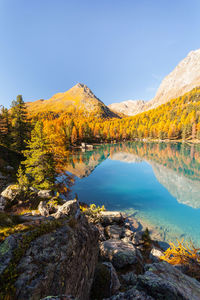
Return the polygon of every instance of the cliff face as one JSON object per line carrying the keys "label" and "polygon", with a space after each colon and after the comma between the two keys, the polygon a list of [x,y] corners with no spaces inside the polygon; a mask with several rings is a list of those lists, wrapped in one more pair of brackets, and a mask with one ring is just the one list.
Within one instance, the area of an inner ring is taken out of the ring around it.
{"label": "cliff face", "polygon": [[[41,215],[27,216],[22,217],[36,223],[33,230],[27,232],[10,235],[0,245],[0,299],[21,300],[98,300],[137,299],[150,300],[163,299],[163,295],[168,299],[173,300],[178,299],[185,300],[192,299],[196,300],[200,299],[200,282],[182,273],[188,269],[183,268],[179,270],[175,267],[164,262],[159,262],[159,258],[163,253],[161,248],[157,248],[158,243],[150,239],[148,231],[141,231],[141,225],[134,218],[115,212],[104,211],[100,214],[87,214],[87,218],[81,213],[77,200],[71,200],[58,207],[57,212],[48,217],[44,217],[44,211],[38,207]],[[194,277],[194,270],[199,278],[199,264],[194,261],[192,271]],[[43,209],[48,204],[43,201]],[[36,226],[37,221],[41,221],[40,225]]]}
{"label": "cliff face", "polygon": [[172,99],[180,96],[188,92],[194,88],[200,85],[200,49],[190,52],[187,57],[183,59],[169,75],[165,77],[160,86],[153,100],[148,103],[149,104],[145,107],[154,108],[162,104],[167,102]]}
{"label": "cliff face", "polygon": [[154,98],[147,102],[135,100],[135,101],[131,100],[118,103],[111,104],[109,107],[118,113],[123,112],[124,114],[132,116],[137,114],[157,107],[169,101],[174,98],[181,96],[190,91],[194,88],[200,85],[200,48],[199,50],[192,51],[179,63],[171,73],[164,78],[160,85]]}
{"label": "cliff face", "polygon": [[[42,235],[31,242],[25,254],[17,266],[16,270],[13,269],[12,272],[16,272],[19,276],[14,284],[15,290],[15,297],[10,299],[30,300],[41,299],[49,295],[57,295],[64,294],[71,295],[77,299],[84,300],[88,300],[98,256],[98,232],[96,228],[87,222],[87,220],[82,214],[77,220],[73,219],[68,222],[64,222],[63,225],[48,233]],[[6,239],[0,249],[0,276],[7,264],[9,264],[17,248],[21,247],[25,238],[20,234],[16,234]],[[27,242],[31,238],[31,233],[27,232],[28,237]]]}

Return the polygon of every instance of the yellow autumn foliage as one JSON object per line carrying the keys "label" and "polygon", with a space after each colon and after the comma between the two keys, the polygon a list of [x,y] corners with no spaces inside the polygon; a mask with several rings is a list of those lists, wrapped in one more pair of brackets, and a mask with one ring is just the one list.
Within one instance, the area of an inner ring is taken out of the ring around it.
{"label": "yellow autumn foliage", "polygon": [[183,242],[183,238],[181,241],[177,240],[178,244],[178,246],[171,242],[170,245],[170,247],[165,251],[163,256],[160,257],[160,259],[165,261],[173,265],[182,264],[187,265],[191,263],[195,263],[200,264],[200,248],[195,248],[193,244],[191,242],[190,244],[186,242],[184,244]]}

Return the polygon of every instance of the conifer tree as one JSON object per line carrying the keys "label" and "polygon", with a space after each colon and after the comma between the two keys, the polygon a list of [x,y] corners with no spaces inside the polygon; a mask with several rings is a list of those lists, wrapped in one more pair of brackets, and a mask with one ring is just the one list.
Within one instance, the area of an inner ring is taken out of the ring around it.
{"label": "conifer tree", "polygon": [[12,132],[12,146],[15,150],[20,151],[24,150],[26,145],[26,141],[28,136],[29,130],[29,125],[27,121],[27,115],[26,108],[25,104],[21,95],[18,95],[16,101],[12,102],[11,112]]}
{"label": "conifer tree", "polygon": [[5,145],[8,146],[10,145],[10,123],[9,118],[8,109],[7,109],[2,106],[1,110],[0,119],[0,142]]}
{"label": "conifer tree", "polygon": [[[31,138],[28,143],[28,149],[23,152],[26,159],[22,163],[24,166],[24,172],[20,168],[18,174],[18,182],[22,187],[24,182],[23,176],[25,172],[25,174],[29,181],[29,185],[36,188],[41,189],[53,189],[55,181],[55,167],[53,155],[50,149],[50,146],[48,142],[47,137],[44,133],[43,128],[43,123],[39,120],[31,133]],[[23,185],[27,185],[27,181],[26,183]]]}
{"label": "conifer tree", "polygon": [[77,140],[77,131],[75,125],[72,130],[71,138],[71,142],[72,144],[76,144]]}

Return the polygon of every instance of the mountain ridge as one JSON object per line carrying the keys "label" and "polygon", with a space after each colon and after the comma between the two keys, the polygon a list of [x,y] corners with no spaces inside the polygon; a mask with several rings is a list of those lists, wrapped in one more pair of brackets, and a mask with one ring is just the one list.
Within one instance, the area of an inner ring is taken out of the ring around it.
{"label": "mountain ridge", "polygon": [[[139,100],[142,102],[138,102],[138,100],[131,100],[133,105],[132,106],[129,99],[129,105],[123,109],[123,113],[128,116],[132,116],[157,107],[168,102],[173,99],[182,96],[186,93],[190,91],[194,88],[200,86],[200,48],[189,52],[187,56],[179,62],[177,66],[166,76],[165,76],[160,85],[157,91],[155,97],[151,100],[147,101]],[[122,102],[110,104],[108,107],[117,113],[121,111],[123,104],[128,101],[122,101]]]}
{"label": "mountain ridge", "polygon": [[118,115],[113,112],[98,98],[95,95],[87,85],[80,83],[78,83],[70,89],[65,92],[56,93],[50,98],[46,100],[42,99],[31,102],[26,102],[27,109],[30,116],[36,115],[39,113],[46,113],[48,112],[60,114],[65,113],[77,115],[83,115],[84,117],[88,117],[92,115],[96,117],[109,118],[118,117]]}

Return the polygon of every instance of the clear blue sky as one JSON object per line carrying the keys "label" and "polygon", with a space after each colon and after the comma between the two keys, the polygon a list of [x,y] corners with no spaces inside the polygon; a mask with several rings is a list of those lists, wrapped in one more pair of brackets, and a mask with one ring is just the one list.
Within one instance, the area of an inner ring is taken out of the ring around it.
{"label": "clear blue sky", "polygon": [[189,51],[200,48],[200,0],[79,0],[0,0],[0,103],[8,107],[13,99],[19,94],[23,95],[25,101],[32,101],[42,98],[47,99],[57,92],[66,91],[78,82],[87,84],[98,97],[107,104],[118,102],[129,99],[151,99],[164,76],[168,74]]}

